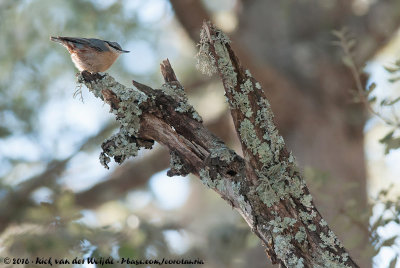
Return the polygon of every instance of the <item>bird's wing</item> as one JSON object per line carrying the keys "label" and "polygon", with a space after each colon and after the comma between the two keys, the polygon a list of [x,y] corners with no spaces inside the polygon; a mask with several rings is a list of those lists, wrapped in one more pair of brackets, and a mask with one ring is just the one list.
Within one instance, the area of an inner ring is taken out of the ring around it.
{"label": "bird's wing", "polygon": [[104,45],[104,41],[99,39],[91,38],[86,38],[66,37],[62,37],[58,36],[60,37],[51,37],[50,39],[53,41],[61,43],[66,43],[66,42],[74,44],[77,48],[82,48],[85,46],[89,46],[99,51],[106,51],[110,49]]}

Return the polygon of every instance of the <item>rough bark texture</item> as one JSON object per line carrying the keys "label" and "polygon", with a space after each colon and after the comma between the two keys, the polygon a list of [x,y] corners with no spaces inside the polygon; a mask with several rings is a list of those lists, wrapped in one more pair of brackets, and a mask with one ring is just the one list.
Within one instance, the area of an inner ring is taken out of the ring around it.
{"label": "rough bark texture", "polygon": [[[334,1],[286,1],[264,0],[240,0],[236,10],[239,17],[239,24],[231,38],[236,53],[244,64],[251,70],[253,75],[266,90],[265,93],[276,116],[276,123],[288,146],[295,154],[301,167],[307,166],[330,175],[319,188],[310,183],[310,189],[321,212],[361,266],[371,268],[371,257],[366,253],[371,246],[368,240],[368,218],[366,214],[367,201],[366,194],[366,173],[364,159],[363,129],[365,118],[365,113],[360,105],[351,104],[349,90],[356,87],[348,69],[340,61],[340,49],[332,45],[333,38],[331,31],[347,27],[359,44],[355,52],[356,60],[360,67],[373,57],[378,50],[394,35],[400,24],[399,1],[387,0],[368,2],[342,0]],[[209,20],[211,16],[207,12],[200,1],[190,1],[170,0],[178,19],[194,41],[198,42],[199,25],[204,19]],[[356,2],[365,4],[363,14],[357,13]],[[359,215],[355,221],[343,214]],[[353,205],[349,211],[350,201]]]}
{"label": "rough bark texture", "polygon": [[[327,220],[333,224],[332,228],[350,251],[361,267],[371,267],[371,259],[367,253],[371,247],[366,230],[368,226],[367,207],[367,186],[363,136],[363,130],[366,114],[362,106],[352,103],[349,92],[356,87],[354,80],[346,66],[340,62],[341,50],[332,44],[333,38],[331,31],[347,27],[351,33],[351,37],[356,39],[357,45],[353,53],[358,65],[361,69],[394,34],[400,24],[399,1],[387,0],[377,1],[367,6],[362,15],[357,15],[355,1],[339,0],[326,5],[321,1],[294,1],[250,0],[245,2],[240,17],[240,24],[236,34],[238,42],[261,61],[275,67],[276,71],[284,75],[288,82],[296,85],[295,89],[308,101],[301,102],[297,109],[288,106],[284,112],[287,116],[300,119],[294,125],[278,125],[288,143],[288,147],[294,152],[302,166],[309,166],[330,174],[323,187],[317,189],[310,184],[311,191],[322,214]],[[349,217],[337,215],[357,215],[355,225]],[[283,106],[271,101],[272,108]],[[286,98],[293,98],[290,93]]]}
{"label": "rough bark texture", "polygon": [[276,129],[271,109],[260,84],[251,76],[250,71],[243,68],[231,48],[229,39],[220,31],[206,22],[202,28],[199,58],[199,68],[206,72],[214,71],[219,73],[224,85],[235,127],[241,142],[244,159],[225,146],[222,141],[205,128],[199,115],[188,103],[187,98],[168,61],[164,61],[161,68],[165,83],[160,89],[154,89],[133,80],[134,85],[138,90],[124,87],[107,74],[103,76],[84,72],[78,79],[80,83],[84,83],[94,95],[103,99],[111,108],[121,126],[120,131],[103,143],[100,161],[106,167],[112,157],[116,162],[121,163],[127,158],[135,155],[140,147],[150,148],[154,140],[169,148],[171,156],[171,166],[170,175],[184,175],[190,172],[198,176],[205,185],[215,191],[242,215],[251,229],[265,244],[267,253],[273,263],[278,263],[283,267],[358,267],[354,262],[316,209],[303,179],[297,170],[294,158],[286,149],[285,143]]}

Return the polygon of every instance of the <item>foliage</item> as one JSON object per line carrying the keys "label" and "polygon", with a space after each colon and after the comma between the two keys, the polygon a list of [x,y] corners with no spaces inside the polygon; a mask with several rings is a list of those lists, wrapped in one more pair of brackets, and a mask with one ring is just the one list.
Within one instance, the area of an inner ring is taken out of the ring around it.
{"label": "foliage", "polygon": [[[379,107],[388,107],[392,109],[392,117],[390,118],[385,116],[380,112],[374,109],[373,105],[376,101],[377,97],[372,95],[372,94],[377,85],[373,82],[367,88],[362,81],[362,72],[355,62],[353,56],[353,51],[356,45],[356,39],[349,37],[349,33],[348,29],[344,28],[338,31],[333,31],[334,36],[339,40],[332,42],[342,48],[344,53],[342,60],[345,65],[349,68],[356,83],[356,89],[351,91],[354,101],[362,103],[365,107],[367,111],[381,119],[384,123],[393,129],[379,141],[385,145],[385,154],[388,154],[391,149],[396,149],[400,148],[400,137],[395,137],[394,134],[396,130],[400,130],[400,120],[395,111],[396,104],[400,102],[400,96],[394,99],[383,98],[380,102]],[[396,61],[393,67],[384,67],[389,73],[394,74],[400,72],[400,61]],[[389,79],[389,82],[394,83],[400,80],[400,76],[395,76]]]}
{"label": "foliage", "polygon": [[[396,248],[400,247],[400,240],[398,235],[394,235],[387,238],[380,235],[379,230],[396,226],[400,226],[400,196],[390,198],[389,192],[393,189],[393,184],[386,189],[382,190],[377,197],[372,201],[371,205],[372,207],[379,206],[383,206],[382,210],[375,219],[371,221],[369,231],[370,229],[370,240],[375,249],[374,255],[376,255],[385,247],[389,247]],[[400,256],[398,253],[392,260],[389,267],[395,267],[397,261],[400,261]]]}
{"label": "foliage", "polygon": [[[333,31],[334,36],[339,39],[333,43],[343,49],[344,55],[342,59],[343,63],[349,68],[357,85],[357,89],[351,91],[354,97],[354,101],[362,103],[369,112],[379,118],[388,126],[393,129],[381,139],[378,141],[385,145],[385,154],[389,154],[390,150],[395,150],[400,148],[400,137],[396,137],[395,133],[400,130],[400,121],[395,112],[396,105],[400,100],[400,96],[393,99],[383,98],[378,105],[381,107],[388,107],[392,109],[392,118],[385,117],[382,113],[375,110],[373,106],[377,99],[377,97],[371,94],[377,86],[373,81],[367,88],[362,82],[362,71],[355,63],[352,52],[355,48],[356,44],[356,40],[349,37],[349,32],[345,27],[341,30],[337,31]],[[393,189],[393,185],[385,189],[380,191],[377,197],[369,204],[370,210],[367,217],[371,219],[369,229],[369,235],[372,246],[368,253],[372,257],[377,256],[384,247],[389,247],[396,248],[400,245],[395,242],[399,240],[399,236],[395,235],[388,238],[383,237],[379,234],[379,230],[386,228],[390,225],[395,225],[400,226],[400,196],[396,196],[394,201],[389,198],[389,192]],[[400,72],[400,61],[396,61],[393,67],[384,67],[386,71],[394,75]],[[363,219],[358,217],[353,213],[344,211],[344,214],[358,224],[362,224]],[[372,210],[378,206],[384,207],[379,213],[375,220]],[[400,256],[398,253],[390,263],[389,267],[395,267]],[[394,83],[400,80],[400,76],[395,76],[389,79],[389,83]]]}

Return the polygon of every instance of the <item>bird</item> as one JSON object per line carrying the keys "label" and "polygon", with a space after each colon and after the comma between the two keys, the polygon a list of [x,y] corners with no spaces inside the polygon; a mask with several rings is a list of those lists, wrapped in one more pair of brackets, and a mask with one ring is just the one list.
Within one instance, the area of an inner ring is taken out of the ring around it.
{"label": "bird", "polygon": [[60,43],[67,49],[71,56],[72,60],[77,68],[80,72],[85,71],[92,73],[104,72],[111,67],[121,53],[128,53],[131,51],[123,50],[117,42],[114,42],[93,38],[61,37],[62,36],[55,37],[51,36],[49,40]]}

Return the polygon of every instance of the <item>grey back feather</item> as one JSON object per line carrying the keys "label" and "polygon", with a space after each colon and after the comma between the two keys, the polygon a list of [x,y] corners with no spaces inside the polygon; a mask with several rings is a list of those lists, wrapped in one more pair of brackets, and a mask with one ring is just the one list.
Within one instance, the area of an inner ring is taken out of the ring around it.
{"label": "grey back feather", "polygon": [[69,42],[74,43],[77,47],[78,48],[82,48],[85,46],[89,46],[95,48],[99,51],[110,51],[109,47],[105,44],[109,42],[104,40],[93,38],[84,38],[64,37],[59,37],[60,40]]}
{"label": "grey back feather", "polygon": [[51,37],[51,40],[57,42],[69,42],[74,43],[74,44],[78,49],[80,48],[84,48],[85,46],[89,46],[96,49],[96,50],[105,52],[106,51],[111,51],[109,45],[118,51],[125,52],[129,52],[122,49],[120,45],[116,42],[114,42],[93,38],[86,38],[64,37]]}

